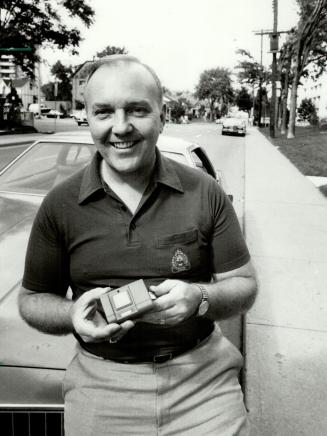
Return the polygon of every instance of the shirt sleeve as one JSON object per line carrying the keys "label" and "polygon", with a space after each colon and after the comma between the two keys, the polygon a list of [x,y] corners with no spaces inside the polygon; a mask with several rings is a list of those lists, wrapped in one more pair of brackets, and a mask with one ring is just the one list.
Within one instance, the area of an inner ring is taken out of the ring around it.
{"label": "shirt sleeve", "polygon": [[29,240],[25,261],[25,267],[22,285],[26,288],[35,292],[46,293],[50,293],[65,296],[69,285],[69,261],[63,240],[58,228],[55,215],[50,213],[47,196],[39,209],[33,224]]}
{"label": "shirt sleeve", "polygon": [[228,197],[216,183],[211,192],[210,200],[213,223],[213,227],[211,247],[212,251],[211,257],[212,261],[212,272],[215,273],[227,272],[245,265],[250,259],[250,255],[243,236],[237,216],[231,202]]}

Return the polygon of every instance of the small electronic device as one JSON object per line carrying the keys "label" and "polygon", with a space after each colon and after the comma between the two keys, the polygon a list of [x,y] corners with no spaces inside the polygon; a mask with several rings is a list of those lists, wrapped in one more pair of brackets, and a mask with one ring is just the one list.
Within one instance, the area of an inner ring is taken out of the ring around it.
{"label": "small electronic device", "polygon": [[151,309],[154,297],[149,292],[143,280],[141,279],[129,284],[109,291],[100,297],[100,300],[108,323],[121,323],[126,320],[134,318]]}

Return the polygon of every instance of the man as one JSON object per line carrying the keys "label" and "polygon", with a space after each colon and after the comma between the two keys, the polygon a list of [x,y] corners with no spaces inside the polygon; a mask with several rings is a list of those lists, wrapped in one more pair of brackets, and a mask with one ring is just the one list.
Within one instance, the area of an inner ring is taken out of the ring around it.
{"label": "man", "polygon": [[[19,300],[20,311],[25,320],[37,329],[54,334],[74,333],[79,343],[78,352],[67,370],[64,383],[66,436],[85,435],[248,435],[247,421],[237,376],[241,366],[241,355],[223,336],[213,321],[229,317],[247,310],[253,303],[256,291],[254,274],[235,214],[228,199],[213,178],[165,158],[156,149],[157,138],[163,129],[165,119],[162,107],[162,88],[155,72],[135,58],[124,55],[115,55],[95,63],[90,73],[85,90],[85,102],[90,129],[97,152],[89,166],[53,189],[45,199],[35,220],[28,248],[23,286]],[[156,298],[152,310],[136,320],[107,324],[98,298],[110,288],[120,287],[139,278],[143,279]],[[64,297],[69,286],[73,289],[73,302]]]}

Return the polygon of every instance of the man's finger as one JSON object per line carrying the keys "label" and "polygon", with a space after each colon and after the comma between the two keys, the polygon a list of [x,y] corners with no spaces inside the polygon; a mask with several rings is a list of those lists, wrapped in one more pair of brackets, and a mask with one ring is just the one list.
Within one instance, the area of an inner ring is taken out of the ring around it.
{"label": "man's finger", "polygon": [[178,282],[179,281],[175,280],[168,279],[159,284],[160,285],[154,286],[155,285],[150,286],[150,291],[152,292],[158,297],[162,295],[164,295],[170,292],[170,291]]}

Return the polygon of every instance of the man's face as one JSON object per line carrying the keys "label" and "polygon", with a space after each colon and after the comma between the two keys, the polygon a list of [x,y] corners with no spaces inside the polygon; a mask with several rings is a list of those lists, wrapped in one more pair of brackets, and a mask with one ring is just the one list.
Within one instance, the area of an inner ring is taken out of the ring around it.
{"label": "man's face", "polygon": [[107,66],[102,66],[94,73],[89,82],[86,90],[87,112],[90,129],[95,145],[110,169],[122,174],[138,172],[152,167],[155,159],[155,147],[159,134],[163,127],[164,118],[160,106],[156,84],[152,76],[143,66],[133,63]]}

